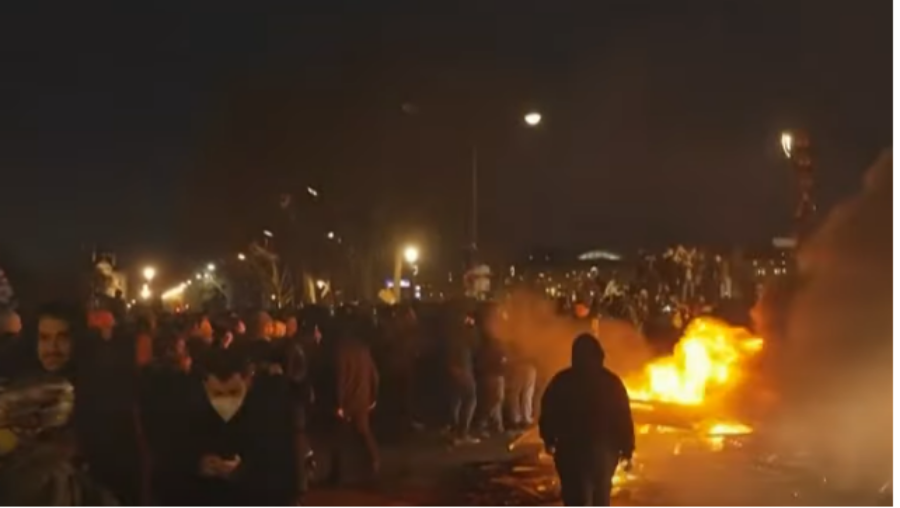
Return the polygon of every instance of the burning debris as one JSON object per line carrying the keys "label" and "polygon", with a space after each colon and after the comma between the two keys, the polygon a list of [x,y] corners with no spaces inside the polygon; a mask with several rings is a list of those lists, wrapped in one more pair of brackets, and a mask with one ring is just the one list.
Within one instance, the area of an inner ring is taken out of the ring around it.
{"label": "burning debris", "polygon": [[[624,379],[630,398],[636,429],[637,449],[631,470],[620,465],[613,479],[614,495],[636,498],[641,503],[653,503],[653,493],[660,490],[662,482],[657,478],[660,471],[671,469],[674,462],[695,460],[699,457],[744,449],[754,427],[725,414],[723,403],[745,379],[745,370],[751,361],[764,347],[763,340],[744,329],[710,318],[700,318],[691,323],[675,347],[672,355],[652,360]],[[542,497],[558,495],[558,485],[553,474],[553,458],[540,451],[536,456],[537,468],[544,471],[544,478],[537,474],[519,478],[520,488]],[[541,444],[537,430],[533,429],[510,444],[510,450],[531,446],[538,450]],[[516,478],[515,470],[507,474]]]}
{"label": "burning debris", "polygon": [[[654,479],[654,471],[668,469],[673,460],[743,448],[745,439],[754,431],[751,426],[721,414],[722,402],[742,380],[745,366],[763,347],[763,340],[742,329],[714,319],[702,318],[692,322],[670,356],[652,360],[624,380],[629,393],[636,429],[637,449],[631,470],[620,464],[613,479],[614,496],[640,497],[640,503],[653,503],[648,497],[659,490],[659,482]],[[551,456],[538,450],[528,475],[516,474],[515,467],[502,476],[503,482],[515,484],[533,501],[549,502],[558,499],[558,489]],[[540,450],[541,443],[537,429],[532,429],[511,443],[510,451],[527,446]]]}
{"label": "burning debris", "polygon": [[711,396],[719,395],[739,381],[741,365],[763,348],[763,339],[753,336],[745,329],[732,327],[720,321],[708,318],[698,318],[689,325],[684,335],[676,345],[673,355],[652,361],[640,374],[624,379],[632,401],[652,401],[691,406],[703,405]]}

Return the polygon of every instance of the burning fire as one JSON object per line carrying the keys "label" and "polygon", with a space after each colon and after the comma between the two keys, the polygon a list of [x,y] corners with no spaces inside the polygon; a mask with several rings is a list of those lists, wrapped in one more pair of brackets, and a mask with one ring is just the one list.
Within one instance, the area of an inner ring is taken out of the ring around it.
{"label": "burning fire", "polygon": [[625,383],[632,401],[652,401],[691,406],[702,405],[713,390],[731,386],[740,376],[740,365],[763,348],[763,340],[750,334],[747,330],[730,326],[723,322],[708,318],[698,318],[690,323],[683,336],[676,345],[673,355],[656,360],[647,365],[639,375],[626,379]]}

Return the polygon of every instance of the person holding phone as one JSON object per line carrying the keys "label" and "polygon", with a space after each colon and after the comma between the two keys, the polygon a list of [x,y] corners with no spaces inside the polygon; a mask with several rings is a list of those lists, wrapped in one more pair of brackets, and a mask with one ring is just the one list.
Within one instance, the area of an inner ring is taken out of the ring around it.
{"label": "person holding phone", "polygon": [[187,479],[182,505],[295,505],[301,492],[301,456],[297,453],[302,427],[295,414],[289,385],[285,377],[251,372],[249,359],[236,350],[212,350],[200,367],[202,386],[196,401],[188,412],[188,420],[184,426],[182,467]]}

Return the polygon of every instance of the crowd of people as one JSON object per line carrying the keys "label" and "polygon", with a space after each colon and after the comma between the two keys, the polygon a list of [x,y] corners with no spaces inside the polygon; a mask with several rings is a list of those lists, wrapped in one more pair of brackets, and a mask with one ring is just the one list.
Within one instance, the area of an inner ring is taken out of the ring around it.
{"label": "crowd of people", "polygon": [[[136,308],[126,313],[54,303],[43,306],[25,320],[12,310],[0,311],[0,490],[4,503],[43,504],[105,503],[179,505],[296,504],[313,481],[344,482],[376,477],[380,467],[378,440],[400,439],[425,427],[441,429],[452,446],[467,446],[494,435],[505,435],[534,425],[537,373],[533,362],[485,333],[483,321],[490,304],[446,304],[382,307],[347,306],[334,309],[309,307],[271,314],[264,311],[219,315],[175,314]],[[19,482],[22,461],[38,442],[55,457],[53,474],[41,475],[43,482]],[[47,392],[33,389],[67,381],[75,395],[70,418],[62,417],[64,402],[46,400]],[[55,420],[14,417],[29,414],[28,407],[54,407]],[[327,471],[315,468],[316,455],[329,454]]]}
{"label": "crowd of people", "polygon": [[[698,249],[677,246],[656,254],[643,254],[621,271],[615,270],[604,276],[590,274],[581,278],[581,287],[575,302],[564,296],[559,299],[560,307],[583,316],[589,315],[621,320],[631,323],[637,331],[652,341],[658,340],[663,348],[670,346],[687,324],[695,317],[713,314],[722,315],[734,322],[741,323],[749,308],[755,301],[755,292],[744,286],[753,285],[735,274],[730,262],[725,257]],[[752,294],[753,298],[746,299],[742,295]]]}

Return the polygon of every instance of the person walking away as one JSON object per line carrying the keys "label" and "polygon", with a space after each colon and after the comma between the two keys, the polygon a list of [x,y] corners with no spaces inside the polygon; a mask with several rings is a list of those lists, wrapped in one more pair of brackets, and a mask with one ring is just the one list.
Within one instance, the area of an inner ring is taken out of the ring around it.
{"label": "person walking away", "polygon": [[349,430],[354,439],[362,440],[368,456],[370,470],[373,474],[379,471],[379,454],[377,444],[370,426],[370,413],[376,405],[379,383],[379,376],[369,348],[358,338],[359,328],[354,317],[347,317],[338,340],[336,355],[337,385],[337,403],[336,416],[344,430]]}
{"label": "person walking away", "polygon": [[201,394],[190,403],[184,425],[186,439],[174,470],[183,477],[185,487],[176,493],[178,506],[263,506],[296,505],[300,496],[296,447],[296,422],[287,382],[283,376],[251,371],[245,358],[235,349],[217,349],[210,352],[198,368],[202,381]]}
{"label": "person walking away", "polygon": [[604,353],[598,340],[590,334],[582,334],[575,339],[572,349],[572,365],[555,376],[549,384],[542,400],[542,413],[540,417],[539,430],[548,453],[553,454],[561,486],[563,503],[568,506],[609,506],[613,476],[620,461],[630,461],[634,450],[634,429],[627,392],[620,378],[604,367]]}

